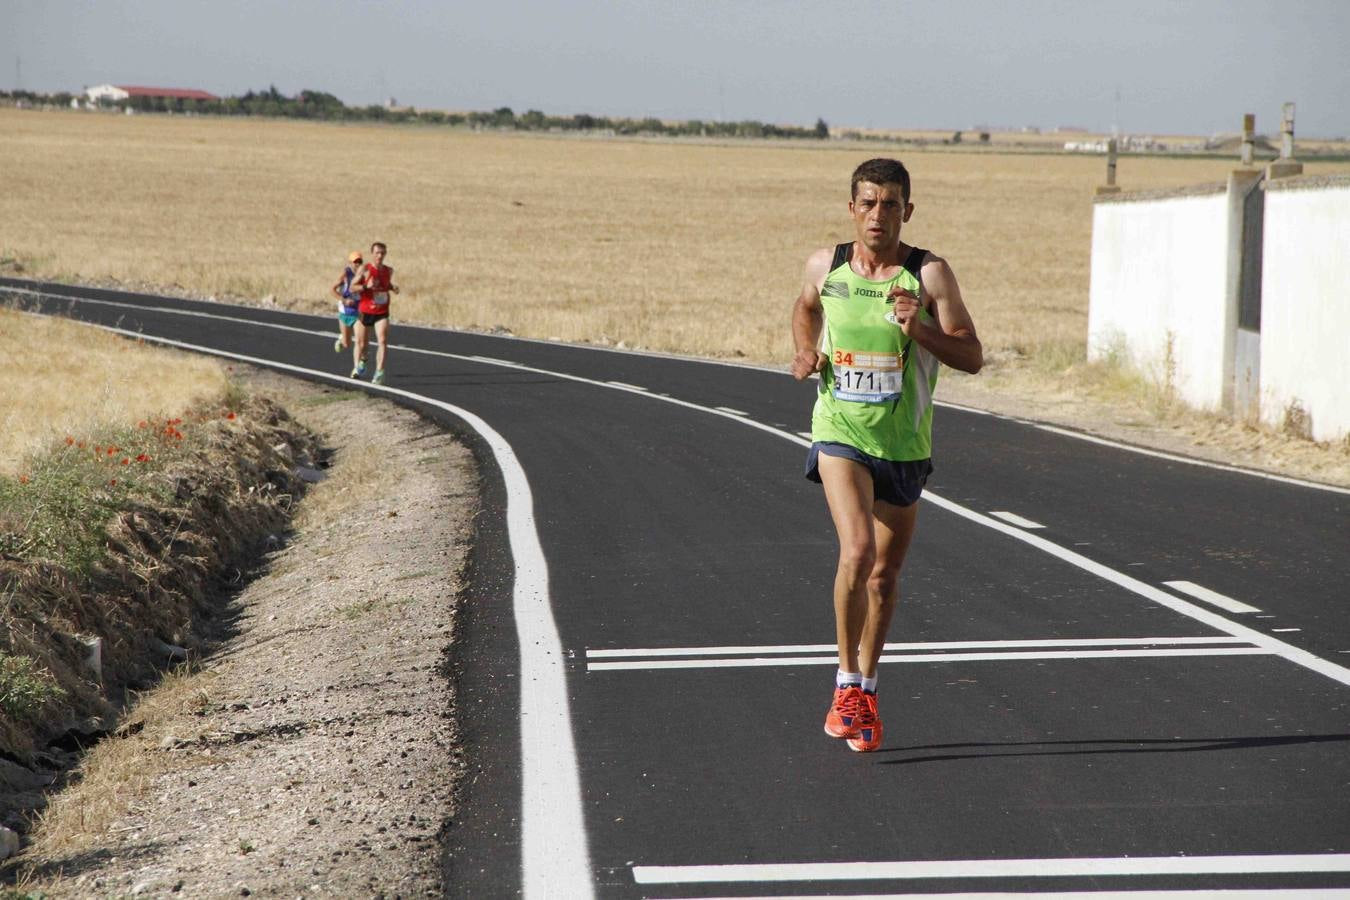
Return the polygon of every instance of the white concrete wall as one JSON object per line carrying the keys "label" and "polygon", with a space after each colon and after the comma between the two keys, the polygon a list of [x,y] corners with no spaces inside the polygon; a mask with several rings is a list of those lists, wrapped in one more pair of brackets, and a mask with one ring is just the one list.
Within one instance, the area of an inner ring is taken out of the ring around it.
{"label": "white concrete wall", "polygon": [[1229,296],[1229,202],[1223,185],[1160,196],[1125,195],[1100,199],[1094,204],[1089,315],[1088,357],[1094,361],[1124,353],[1126,361],[1162,385],[1170,379],[1178,397],[1194,407],[1217,411],[1223,407],[1227,376],[1231,371],[1232,337],[1237,323]]}
{"label": "white concrete wall", "polygon": [[1297,403],[1311,420],[1311,436],[1316,440],[1338,440],[1350,433],[1350,177],[1304,178],[1268,183],[1265,201],[1260,378],[1262,420],[1280,427],[1290,406]]}

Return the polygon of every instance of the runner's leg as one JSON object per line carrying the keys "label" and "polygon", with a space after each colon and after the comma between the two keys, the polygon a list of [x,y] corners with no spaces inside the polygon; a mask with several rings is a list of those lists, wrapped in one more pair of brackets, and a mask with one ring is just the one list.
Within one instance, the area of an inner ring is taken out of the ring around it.
{"label": "runner's leg", "polygon": [[839,562],[834,584],[834,601],[840,669],[849,672],[860,672],[858,649],[867,612],[867,583],[878,556],[873,529],[873,487],[871,474],[864,466],[854,461],[821,453],[818,458],[818,470],[839,541]]}
{"label": "runner's leg", "polygon": [[875,501],[872,513],[872,526],[875,537],[876,551],[875,561],[866,585],[867,611],[859,645],[859,661],[863,675],[868,678],[874,678],[898,598],[900,573],[916,526],[918,505],[917,501],[903,508],[883,501]]}
{"label": "runner's leg", "polygon": [[376,371],[383,371],[385,367],[385,363],[389,322],[387,317],[377,321],[374,326],[377,340],[377,348]]}
{"label": "runner's leg", "polygon": [[353,348],[353,369],[358,368],[364,357],[368,341],[369,335],[368,329],[363,319],[358,318],[355,327],[355,342]]}

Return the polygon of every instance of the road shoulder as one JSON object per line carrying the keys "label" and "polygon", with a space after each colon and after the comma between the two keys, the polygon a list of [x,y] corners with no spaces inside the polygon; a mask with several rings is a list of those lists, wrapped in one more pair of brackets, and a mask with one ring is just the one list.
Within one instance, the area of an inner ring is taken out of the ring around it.
{"label": "road shoulder", "polygon": [[[276,398],[301,422],[323,435],[334,454],[329,476],[302,501],[294,534],[264,561],[264,572],[231,600],[231,634],[193,667],[143,697],[123,718],[118,734],[91,751],[85,766],[98,765],[100,753],[121,755],[116,765],[137,774],[120,797],[94,796],[90,777],[52,799],[50,817],[19,864],[32,872],[25,887],[53,896],[180,893],[184,896],[323,894],[333,896],[443,894],[440,850],[444,830],[455,814],[454,790],[461,770],[450,669],[456,610],[478,498],[476,470],[469,449],[411,412],[361,395],[251,371],[242,374],[249,390]],[[95,803],[109,806],[99,828],[82,831],[73,824]]]}

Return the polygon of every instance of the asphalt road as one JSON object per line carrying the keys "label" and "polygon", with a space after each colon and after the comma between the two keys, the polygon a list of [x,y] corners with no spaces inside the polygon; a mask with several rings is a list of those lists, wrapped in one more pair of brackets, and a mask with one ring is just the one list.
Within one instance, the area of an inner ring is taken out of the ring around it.
{"label": "asphalt road", "polygon": [[[820,489],[801,477],[813,387],[763,369],[403,326],[394,321],[388,393],[465,436],[484,462],[486,496],[462,627],[459,707],[472,767],[445,861],[459,896],[641,897],[993,895],[1002,892],[1148,896],[1350,896],[1350,493],[1097,444],[1011,419],[944,406],[935,413],[935,463],[879,680],[886,740],[881,752],[857,755],[821,732],[835,669],[830,591],[836,545]],[[344,380],[350,358],[332,353],[333,323],[326,317],[3,280],[11,303]]]}

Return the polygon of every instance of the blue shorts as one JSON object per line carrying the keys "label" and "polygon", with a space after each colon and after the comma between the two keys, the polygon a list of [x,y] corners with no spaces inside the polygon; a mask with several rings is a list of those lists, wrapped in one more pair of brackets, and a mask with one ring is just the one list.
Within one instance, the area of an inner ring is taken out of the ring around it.
{"label": "blue shorts", "polygon": [[353,327],[358,319],[358,315],[355,309],[348,313],[345,309],[341,309],[338,313],[338,318],[341,325],[347,327]]}
{"label": "blue shorts", "polygon": [[900,507],[905,507],[917,502],[929,476],[933,470],[931,459],[908,461],[892,461],[874,457],[846,444],[835,442],[814,442],[810,447],[806,463],[805,478],[820,484],[821,480],[818,469],[818,455],[823,454],[852,460],[866,467],[871,475],[874,488],[874,498]]}

